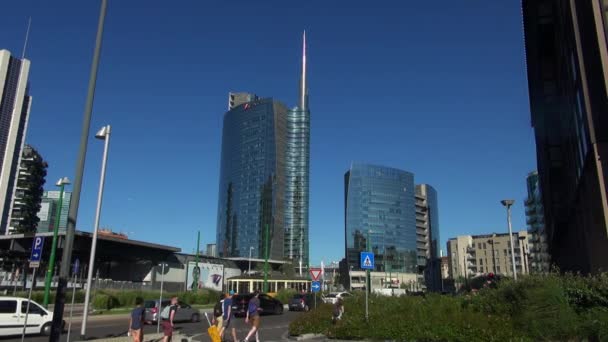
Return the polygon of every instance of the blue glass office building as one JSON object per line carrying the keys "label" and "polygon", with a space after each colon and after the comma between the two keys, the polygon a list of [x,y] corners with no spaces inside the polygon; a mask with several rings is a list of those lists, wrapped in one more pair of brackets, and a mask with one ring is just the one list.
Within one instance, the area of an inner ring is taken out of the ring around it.
{"label": "blue glass office building", "polygon": [[266,226],[269,230],[270,246],[269,257],[276,260],[291,259],[297,266],[301,261],[303,268],[309,264],[308,219],[309,201],[310,115],[306,83],[306,60],[304,48],[299,104],[293,110],[270,98],[260,99],[253,95],[241,94],[231,94],[228,112],[224,115],[217,230],[217,249],[220,257],[248,257],[250,252],[253,257],[264,257],[264,240]]}
{"label": "blue glass office building", "polygon": [[346,259],[349,267],[353,269],[359,269],[360,257],[360,252],[368,249],[367,245],[369,236],[370,249],[375,253],[375,271],[388,271],[408,273],[416,273],[418,268],[417,261],[417,246],[414,175],[410,172],[388,167],[358,163],[354,163],[345,175],[345,227]]}
{"label": "blue glass office building", "polygon": [[282,104],[270,98],[266,98],[242,104],[225,113],[223,129],[217,232],[217,244],[219,257],[246,257],[253,246],[252,256],[263,257],[264,248],[263,239],[267,224],[270,238],[270,258],[280,260],[283,256],[283,248],[284,206],[285,174],[284,170],[287,108]]}

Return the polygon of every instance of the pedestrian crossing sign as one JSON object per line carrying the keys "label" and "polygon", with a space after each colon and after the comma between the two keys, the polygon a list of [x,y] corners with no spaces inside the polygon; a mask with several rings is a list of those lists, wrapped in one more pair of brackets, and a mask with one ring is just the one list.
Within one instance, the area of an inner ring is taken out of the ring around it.
{"label": "pedestrian crossing sign", "polygon": [[368,269],[373,270],[374,268],[374,253],[370,252],[361,252],[361,259],[360,265],[361,269]]}

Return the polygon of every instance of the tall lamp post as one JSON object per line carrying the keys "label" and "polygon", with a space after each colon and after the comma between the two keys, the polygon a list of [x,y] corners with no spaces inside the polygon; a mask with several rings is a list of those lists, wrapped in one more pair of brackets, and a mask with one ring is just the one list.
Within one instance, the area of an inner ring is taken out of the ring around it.
{"label": "tall lamp post", "polygon": [[507,219],[509,235],[509,239],[511,247],[512,268],[514,279],[515,280],[517,280],[517,272],[515,263],[514,244],[512,232],[511,217],[511,207],[514,203],[514,200],[502,200],[501,202],[503,206],[505,206],[507,210]]}
{"label": "tall lamp post", "polygon": [[95,262],[97,239],[103,196],[107,159],[110,140],[111,126],[107,125],[99,130],[95,137],[98,139],[105,141],[103,155],[99,188],[96,211],[90,256],[89,261],[87,282],[84,307],[83,319],[81,329],[81,339],[86,340],[86,329],[90,299],[90,292]]}
{"label": "tall lamp post", "polygon": [[48,309],[49,300],[49,296],[51,284],[55,263],[57,244],[59,226],[63,203],[64,187],[70,184],[68,177],[63,177],[57,181],[56,186],[60,187],[60,191],[54,228],[53,232],[53,236],[51,248],[51,253],[45,280],[45,289],[43,302],[43,306]]}
{"label": "tall lamp post", "polygon": [[160,323],[162,319],[161,314],[163,308],[162,307],[162,302],[163,292],[164,282],[165,266],[169,266],[166,264],[163,260],[162,264],[157,265],[161,267],[161,281],[160,288],[159,301],[157,315],[157,333],[160,333]]}
{"label": "tall lamp post", "polygon": [[252,274],[251,273],[251,266],[252,256],[252,252],[254,248],[253,246],[250,246],[249,253],[249,260],[248,271],[248,275]]}

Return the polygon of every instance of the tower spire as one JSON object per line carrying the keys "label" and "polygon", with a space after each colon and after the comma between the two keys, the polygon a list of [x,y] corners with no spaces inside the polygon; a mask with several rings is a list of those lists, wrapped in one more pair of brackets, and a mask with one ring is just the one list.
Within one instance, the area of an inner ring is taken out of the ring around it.
{"label": "tower spire", "polygon": [[306,33],[304,29],[303,35],[302,56],[302,67],[301,80],[299,102],[299,106],[302,111],[307,109],[307,95],[306,72]]}

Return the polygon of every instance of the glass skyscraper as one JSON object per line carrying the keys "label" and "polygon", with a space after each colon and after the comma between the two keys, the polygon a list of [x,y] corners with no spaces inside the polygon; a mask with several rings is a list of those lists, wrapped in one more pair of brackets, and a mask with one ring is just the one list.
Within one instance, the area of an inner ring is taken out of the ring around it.
{"label": "glass skyscraper", "polygon": [[306,83],[305,39],[304,46],[299,104],[291,109],[269,97],[261,99],[252,94],[234,93],[229,94],[229,111],[224,115],[217,228],[217,250],[220,257],[248,257],[250,253],[255,257],[264,258],[266,229],[269,233],[269,257],[277,260],[290,259],[297,266],[300,262],[304,268],[308,265],[309,253],[308,232],[310,116]]}
{"label": "glass skyscraper", "polygon": [[367,250],[368,236],[369,238],[369,249],[375,253],[375,271],[381,272],[386,271],[409,273],[417,273],[418,268],[417,257],[417,240],[414,175],[410,172],[388,167],[359,163],[354,163],[345,175],[345,228],[346,258],[349,268],[357,270],[360,266],[360,252]]}

